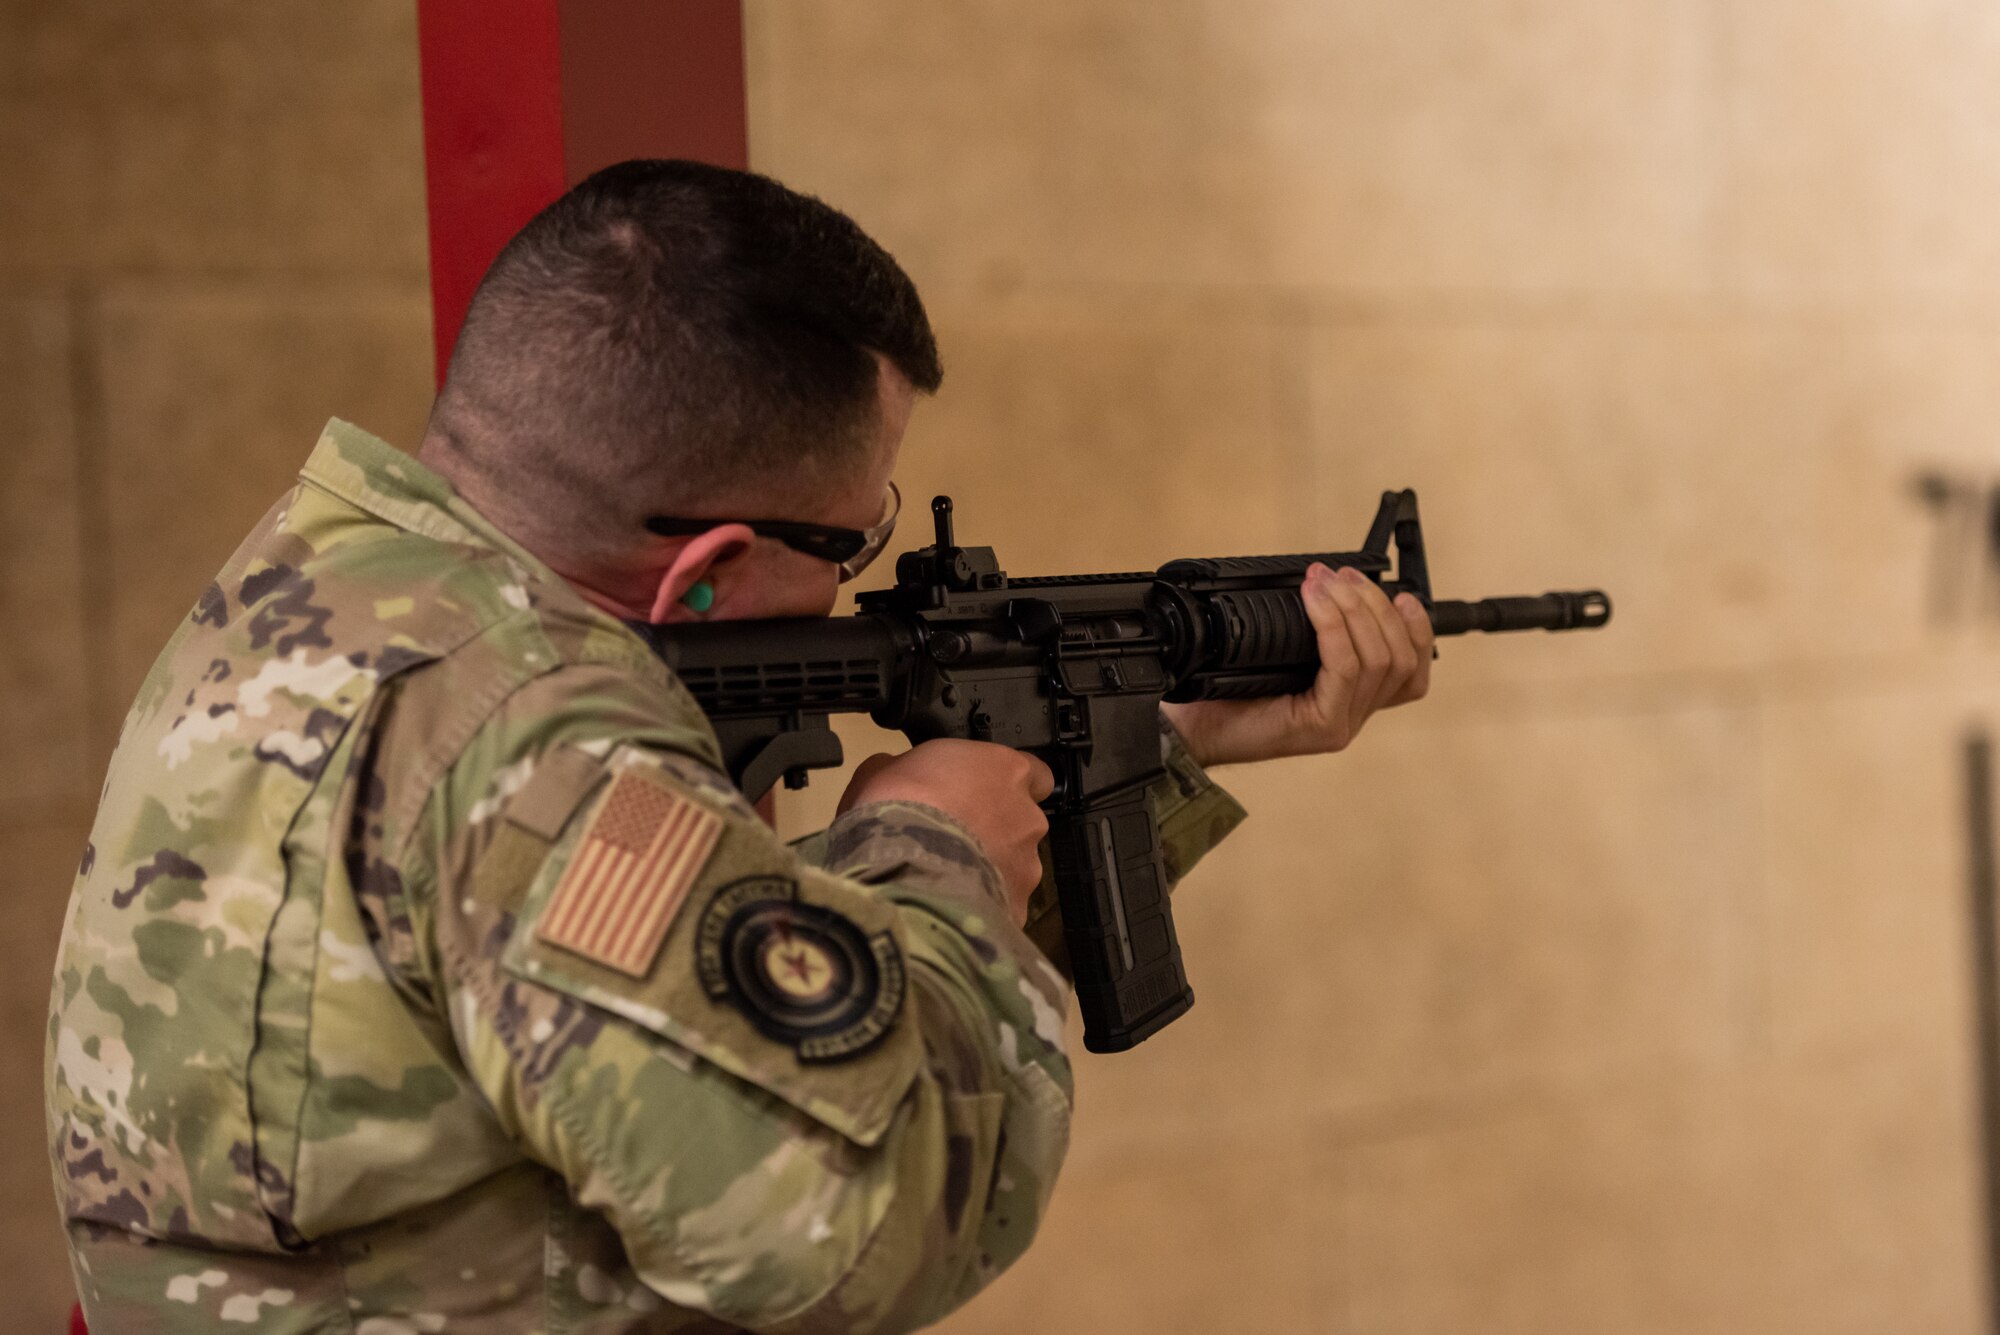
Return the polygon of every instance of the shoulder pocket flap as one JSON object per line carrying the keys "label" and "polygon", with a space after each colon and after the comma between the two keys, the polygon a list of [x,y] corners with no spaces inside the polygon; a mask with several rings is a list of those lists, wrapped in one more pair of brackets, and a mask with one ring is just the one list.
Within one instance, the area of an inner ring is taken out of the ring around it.
{"label": "shoulder pocket flap", "polygon": [[[922,1061],[900,921],[894,906],[799,860],[730,794],[707,791],[628,752],[612,758],[613,781],[571,820],[536,874],[502,965],[511,974],[611,1012],[757,1087],[865,1147],[880,1141]],[[698,866],[679,875],[672,870],[675,839],[684,837]]]}

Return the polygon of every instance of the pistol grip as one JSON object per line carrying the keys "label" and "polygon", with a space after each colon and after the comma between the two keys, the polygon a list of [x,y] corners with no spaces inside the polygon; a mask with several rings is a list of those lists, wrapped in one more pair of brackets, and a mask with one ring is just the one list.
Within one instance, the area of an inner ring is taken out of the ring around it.
{"label": "pistol grip", "polygon": [[1064,928],[1088,1050],[1102,1053],[1128,1050],[1189,1009],[1194,998],[1186,979],[1172,917],[1156,821],[1144,785],[1135,785],[1110,798],[1059,810],[1052,817],[1049,835]]}

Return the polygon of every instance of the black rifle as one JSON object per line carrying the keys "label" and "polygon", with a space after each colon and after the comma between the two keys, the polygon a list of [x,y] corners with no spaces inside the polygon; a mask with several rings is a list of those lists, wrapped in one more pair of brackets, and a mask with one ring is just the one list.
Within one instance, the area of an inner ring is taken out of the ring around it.
{"label": "black rifle", "polygon": [[899,558],[895,587],[858,596],[858,616],[636,627],[693,694],[715,727],[730,775],[753,802],[782,777],[790,788],[804,787],[809,770],[841,764],[843,747],[828,723],[832,713],[861,712],[917,743],[942,737],[990,741],[1029,751],[1051,766],[1056,788],[1046,803],[1056,888],[1088,1049],[1104,1053],[1131,1048],[1182,1014],[1193,1003],[1175,935],[1148,786],[1163,774],[1157,713],[1160,702],[1276,696],[1307,690],[1321,663],[1299,588],[1310,563],[1355,567],[1392,597],[1407,590],[1424,602],[1436,633],[1597,628],[1610,619],[1610,601],[1597,590],[1468,602],[1432,600],[1414,491],[1386,492],[1361,551],[1173,561],[1153,572],[1008,579],[989,548],[955,545],[950,498],[934,499],[935,543]]}

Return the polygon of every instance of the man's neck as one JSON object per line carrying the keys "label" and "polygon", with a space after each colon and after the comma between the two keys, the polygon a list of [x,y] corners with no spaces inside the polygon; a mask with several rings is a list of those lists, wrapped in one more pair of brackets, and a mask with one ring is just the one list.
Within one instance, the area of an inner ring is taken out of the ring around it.
{"label": "man's neck", "polygon": [[461,467],[459,454],[433,424],[419,448],[418,459],[448,481],[461,499],[556,573],[587,602],[621,621],[648,621],[663,570],[635,562],[628,570],[585,569],[572,559],[546,550],[546,546],[522,531],[525,526],[511,521],[500,505],[486,495],[477,478]]}
{"label": "man's neck", "polygon": [[537,556],[589,603],[621,621],[650,621],[652,602],[660,581],[660,572],[629,574],[616,582],[618,592],[604,586],[613,583],[601,576],[585,577],[565,568],[559,559],[553,560],[545,553],[537,552]]}

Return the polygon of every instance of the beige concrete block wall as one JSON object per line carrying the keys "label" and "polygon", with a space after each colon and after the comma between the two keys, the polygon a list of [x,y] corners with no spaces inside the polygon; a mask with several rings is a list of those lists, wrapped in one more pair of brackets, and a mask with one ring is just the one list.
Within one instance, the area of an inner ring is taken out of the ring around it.
{"label": "beige concrete block wall", "polygon": [[[1973,553],[1942,549],[1912,480],[1932,468],[1983,486],[2000,474],[1993,210],[2000,201],[2000,23],[1974,0],[1845,0],[1839,4],[1392,3],[1388,0],[934,5],[751,2],[752,137],[759,164],[852,209],[913,265],[946,335],[947,390],[914,426],[906,476],[953,479],[961,523],[1017,573],[1144,566],[1175,555],[1352,546],[1385,486],[1420,489],[1439,593],[1474,595],[1601,583],[1619,600],[1610,633],[1449,644],[1425,706],[1372,723],[1351,754],[1226,774],[1254,817],[1190,882],[1178,909],[1198,1006],[1131,1056],[1082,1059],[1075,1150],[1040,1250],[947,1328],[1391,1332],[1966,1332],[1985,1328],[1959,746],[1967,725],[2000,721],[2000,623],[1934,615],[1928,599],[1944,559],[1963,607],[1980,575]],[[1062,513],[1086,498],[1099,508],[1071,532]]]}
{"label": "beige concrete block wall", "polygon": [[[1226,773],[1254,820],[1191,879],[1179,908],[1197,1009],[1132,1055],[1081,1059],[1073,1158],[1040,1246],[951,1331],[1973,1332],[1985,1319],[1957,745],[1970,722],[2000,723],[2000,621],[1964,615],[1979,570],[1911,495],[1917,471],[2000,481],[2000,23],[1984,0],[1632,0],[986,2],[748,0],[753,161],[849,210],[905,260],[928,296],[949,364],[945,394],[919,413],[900,474],[907,496],[957,495],[961,530],[1020,574],[1146,566],[1174,556],[1353,546],[1385,486],[1420,488],[1440,594],[1477,595],[1601,583],[1620,601],[1610,633],[1448,644],[1432,701],[1370,725],[1350,754]],[[5,431],[0,833],[16,878],[0,979],[0,1265],[20,1329],[55,1329],[68,1295],[39,1137],[40,1018],[63,898],[118,718],[159,642],[335,412],[412,444],[428,400],[429,357],[414,23],[407,3],[0,4],[0,431]],[[785,816],[797,828],[829,809],[839,783],[818,782]],[[1927,606],[1940,561],[1960,598],[1946,616]],[[853,752],[885,742],[866,723],[843,726]]]}
{"label": "beige concrete block wall", "polygon": [[292,477],[326,417],[338,412],[408,442],[421,430],[431,379],[414,10],[401,0],[334,5],[5,0],[0,18],[0,357],[5,625],[0,712],[0,839],[8,868],[8,930],[0,935],[0,1256],[10,1332],[60,1331],[73,1294],[42,1146],[40,1072],[49,979],[67,893],[115,732],[140,678],[199,588]]}

